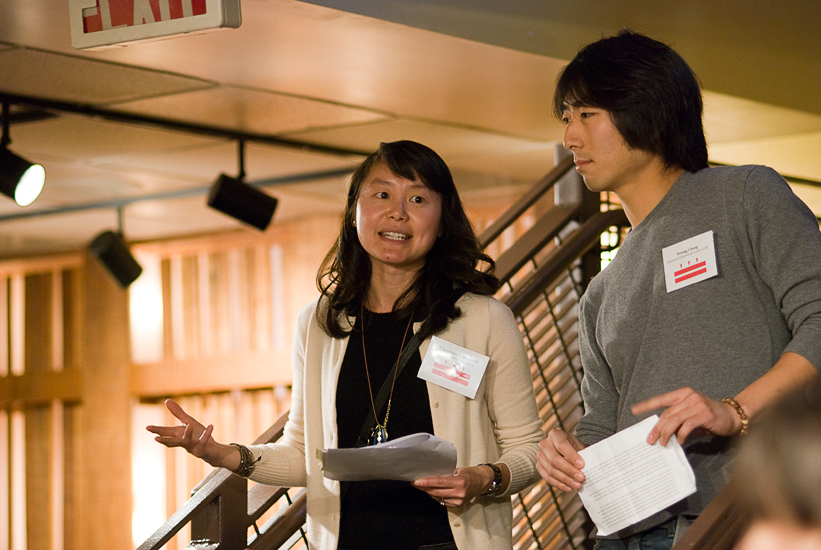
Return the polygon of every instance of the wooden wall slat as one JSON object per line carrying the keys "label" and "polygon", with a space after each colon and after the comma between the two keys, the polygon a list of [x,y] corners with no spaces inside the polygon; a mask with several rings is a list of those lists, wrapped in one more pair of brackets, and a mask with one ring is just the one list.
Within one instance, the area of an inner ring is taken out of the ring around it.
{"label": "wooden wall slat", "polygon": [[63,540],[64,550],[84,550],[88,548],[83,526],[85,494],[83,481],[82,466],[85,462],[85,457],[83,453],[82,434],[81,430],[83,415],[83,407],[77,403],[64,406],[63,422],[64,460],[64,479]]}
{"label": "wooden wall slat", "polygon": [[65,334],[64,320],[63,277],[62,270],[53,270],[50,275],[51,277],[51,303],[50,307],[51,319],[51,329],[49,334],[51,346],[51,357],[50,366],[51,370],[58,372],[62,371],[64,367],[64,345],[63,341]]}
{"label": "wooden wall slat", "polygon": [[10,374],[20,376],[25,373],[25,347],[26,343],[25,334],[25,278],[22,273],[12,274],[10,279],[9,304],[9,345],[10,351],[9,370]]}
{"label": "wooden wall slat", "polygon": [[51,420],[48,407],[29,407],[25,411],[26,467],[27,471],[25,488],[26,492],[26,516],[28,548],[39,548],[46,549],[50,548],[52,524],[49,520],[50,500],[50,478],[48,474],[50,470],[50,430]]}
{"label": "wooden wall slat", "polygon": [[86,547],[113,550],[131,549],[131,481],[129,365],[130,361],[127,294],[101,266],[89,256],[84,273],[84,305],[82,374],[83,420],[81,427],[81,442],[89,457],[79,467],[84,488],[81,517]]}

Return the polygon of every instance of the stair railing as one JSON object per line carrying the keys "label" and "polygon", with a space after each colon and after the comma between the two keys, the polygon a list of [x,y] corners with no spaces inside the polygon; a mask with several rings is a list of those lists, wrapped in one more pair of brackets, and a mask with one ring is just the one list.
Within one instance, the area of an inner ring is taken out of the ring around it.
{"label": "stair railing", "polygon": [[731,550],[749,524],[749,517],[737,504],[737,481],[734,477],[713,499],[695,520],[674,546],[672,550]]}
{"label": "stair railing", "polygon": [[[193,489],[191,498],[168,519],[158,530],[139,546],[137,550],[157,550],[165,545],[190,522],[191,529],[191,541],[188,547],[200,550],[219,550],[264,549],[279,548],[295,535],[304,526],[306,511],[306,496],[304,490],[291,502],[287,488],[256,484],[248,491],[248,480],[238,476],[227,470],[220,468],[211,472]],[[253,444],[262,444],[277,441],[282,435],[288,416],[287,411],[265,432],[255,440]],[[256,524],[266,512],[284,498],[288,500],[287,505],[262,527]],[[255,535],[249,543],[248,532],[252,527]]]}

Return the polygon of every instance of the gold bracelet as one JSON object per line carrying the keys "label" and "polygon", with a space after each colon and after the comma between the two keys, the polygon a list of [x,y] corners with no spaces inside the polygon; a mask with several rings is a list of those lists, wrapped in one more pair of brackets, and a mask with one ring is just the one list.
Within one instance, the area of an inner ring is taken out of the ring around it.
{"label": "gold bracelet", "polygon": [[722,398],[722,403],[728,404],[734,408],[740,417],[742,426],[739,435],[742,436],[746,435],[748,429],[749,421],[747,416],[740,404],[733,398],[729,397]]}

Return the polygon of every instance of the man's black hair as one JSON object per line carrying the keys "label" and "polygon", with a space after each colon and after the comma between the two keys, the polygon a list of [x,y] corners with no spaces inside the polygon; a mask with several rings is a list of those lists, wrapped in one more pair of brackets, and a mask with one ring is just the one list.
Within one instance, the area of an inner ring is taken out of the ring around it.
{"label": "man's black hair", "polygon": [[559,119],[567,106],[585,106],[605,109],[610,112],[612,119],[628,146],[658,155],[668,167],[678,166],[693,173],[708,166],[707,148],[702,123],[703,105],[701,91],[697,77],[682,57],[667,45],[643,35],[624,29],[615,36],[602,39],[584,47],[559,76],[553,104],[554,112]]}

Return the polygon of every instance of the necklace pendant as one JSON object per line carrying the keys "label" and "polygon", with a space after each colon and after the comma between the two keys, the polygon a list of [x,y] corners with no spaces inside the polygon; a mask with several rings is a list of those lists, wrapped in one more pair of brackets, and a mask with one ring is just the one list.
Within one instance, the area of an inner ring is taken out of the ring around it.
{"label": "necklace pendant", "polygon": [[388,433],[386,427],[378,424],[372,429],[370,438],[369,445],[374,445],[386,442],[388,441]]}

